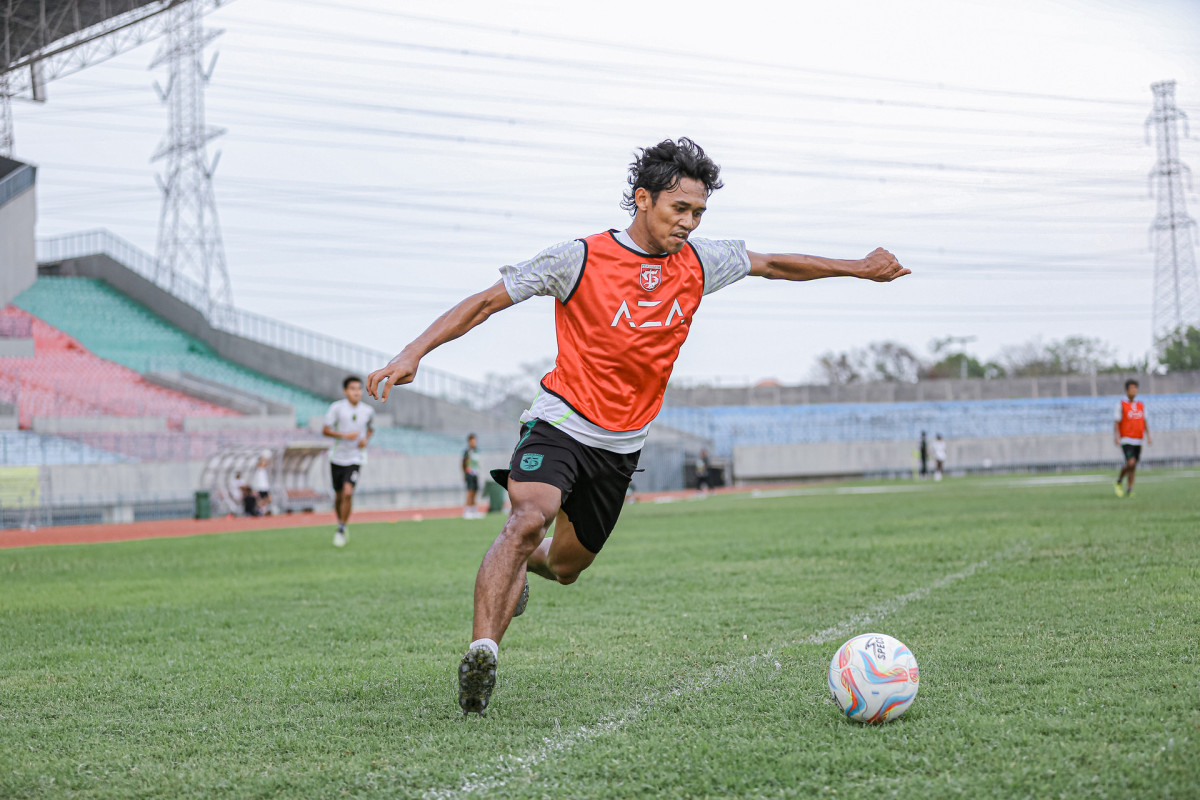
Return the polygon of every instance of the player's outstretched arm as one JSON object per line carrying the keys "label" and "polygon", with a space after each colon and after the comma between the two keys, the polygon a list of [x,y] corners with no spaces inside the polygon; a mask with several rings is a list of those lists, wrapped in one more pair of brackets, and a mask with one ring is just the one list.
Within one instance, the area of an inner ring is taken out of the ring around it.
{"label": "player's outstretched arm", "polygon": [[463,335],[489,318],[492,314],[511,306],[513,302],[501,280],[491,287],[467,298],[439,317],[424,332],[408,345],[384,367],[371,373],[367,378],[366,389],[369,395],[385,402],[392,387],[411,383],[415,377],[420,360],[433,349]]}
{"label": "player's outstretched arm", "polygon": [[750,275],[774,279],[803,281],[829,277],[848,276],[880,282],[889,282],[899,277],[910,274],[910,270],[901,266],[893,254],[882,248],[878,248],[861,260],[845,260],[798,254],[764,254],[749,252],[751,266]]}

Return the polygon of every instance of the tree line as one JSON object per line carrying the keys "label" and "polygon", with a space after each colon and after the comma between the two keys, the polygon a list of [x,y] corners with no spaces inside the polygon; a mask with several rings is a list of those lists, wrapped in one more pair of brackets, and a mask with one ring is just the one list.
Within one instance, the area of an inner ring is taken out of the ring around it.
{"label": "tree line", "polygon": [[1030,377],[1111,373],[1199,371],[1200,367],[1200,328],[1191,326],[1162,341],[1156,352],[1131,363],[1121,363],[1112,347],[1097,338],[1076,335],[1055,341],[1044,341],[1039,337],[1021,344],[1006,346],[989,360],[981,360],[954,345],[963,341],[957,337],[934,339],[929,346],[930,355],[924,357],[896,341],[881,341],[840,352],[829,351],[818,357],[812,377],[818,383],[837,385],[882,381],[913,382],[924,379]]}

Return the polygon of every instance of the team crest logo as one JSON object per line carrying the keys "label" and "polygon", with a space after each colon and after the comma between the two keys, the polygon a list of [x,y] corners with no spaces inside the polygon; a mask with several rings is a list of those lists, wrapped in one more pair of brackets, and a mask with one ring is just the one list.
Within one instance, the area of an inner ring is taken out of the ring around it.
{"label": "team crest logo", "polygon": [[641,267],[640,278],[642,287],[647,291],[654,291],[661,283],[661,265],[651,265],[643,264]]}
{"label": "team crest logo", "polygon": [[540,468],[543,460],[543,454],[538,454],[531,453],[523,455],[520,466],[523,471],[535,471]]}

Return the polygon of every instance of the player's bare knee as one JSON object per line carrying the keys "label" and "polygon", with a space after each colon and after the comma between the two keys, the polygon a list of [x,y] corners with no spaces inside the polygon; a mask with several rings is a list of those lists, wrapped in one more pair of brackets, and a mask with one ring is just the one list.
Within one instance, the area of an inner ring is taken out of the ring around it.
{"label": "player's bare knee", "polygon": [[552,563],[549,567],[554,575],[554,580],[563,585],[570,585],[577,581],[582,570],[556,569]]}
{"label": "player's bare knee", "polygon": [[549,521],[544,513],[537,508],[524,507],[512,510],[501,533],[502,537],[512,540],[520,551],[531,553],[541,542],[544,537]]}
{"label": "player's bare knee", "polygon": [[577,580],[587,565],[582,565],[576,560],[565,560],[561,558],[556,559],[552,552],[547,560],[547,567],[553,575],[553,579],[563,585],[570,585]]}

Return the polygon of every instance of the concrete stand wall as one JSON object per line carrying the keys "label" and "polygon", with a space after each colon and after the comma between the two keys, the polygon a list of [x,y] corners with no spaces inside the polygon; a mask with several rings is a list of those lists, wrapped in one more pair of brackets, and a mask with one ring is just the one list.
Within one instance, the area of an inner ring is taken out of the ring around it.
{"label": "concrete stand wall", "polygon": [[[35,180],[37,172],[28,165],[0,156],[0,181],[3,185],[0,195],[0,306],[5,305],[34,283],[37,276],[35,233],[37,213]],[[6,356],[24,357],[19,353],[10,353]]]}
{"label": "concrete stand wall", "polygon": [[[862,441],[777,445],[738,446],[733,449],[733,469],[736,483],[746,483],[774,480],[852,476],[874,473],[911,470],[916,463],[915,443],[906,441]],[[1108,461],[1118,466],[1122,458],[1121,450],[1113,444],[1112,434],[1101,434],[959,439],[947,441],[946,470],[1061,465],[1068,468],[1071,464],[1087,465]],[[1200,457],[1200,429],[1160,431],[1152,434],[1153,446],[1143,448],[1143,460],[1168,459]]]}
{"label": "concrete stand wall", "polygon": [[1142,395],[1200,393],[1200,372],[1182,372],[1163,375],[1142,373],[988,379],[950,379],[926,380],[914,383],[878,382],[844,385],[774,385],[743,387],[669,387],[666,397],[666,405],[677,408],[731,405],[797,405],[836,403],[968,401],[980,400],[1067,397],[1121,396],[1124,392],[1124,381],[1129,378],[1138,380]]}
{"label": "concrete stand wall", "polygon": [[[199,488],[205,461],[157,462],[92,465],[57,465],[38,468],[44,503],[110,503],[118,505],[150,500],[188,498]],[[409,497],[411,502],[400,502],[392,507],[427,504],[420,499],[435,491],[447,492],[457,498],[454,502],[461,502],[464,484],[460,457],[452,455],[406,456],[371,456],[363,469],[357,489],[368,494],[391,493],[400,498]],[[506,451],[480,453],[482,485],[490,469],[506,467],[510,454]],[[322,458],[315,461],[309,473],[311,486],[327,489],[331,480],[328,461]]]}

